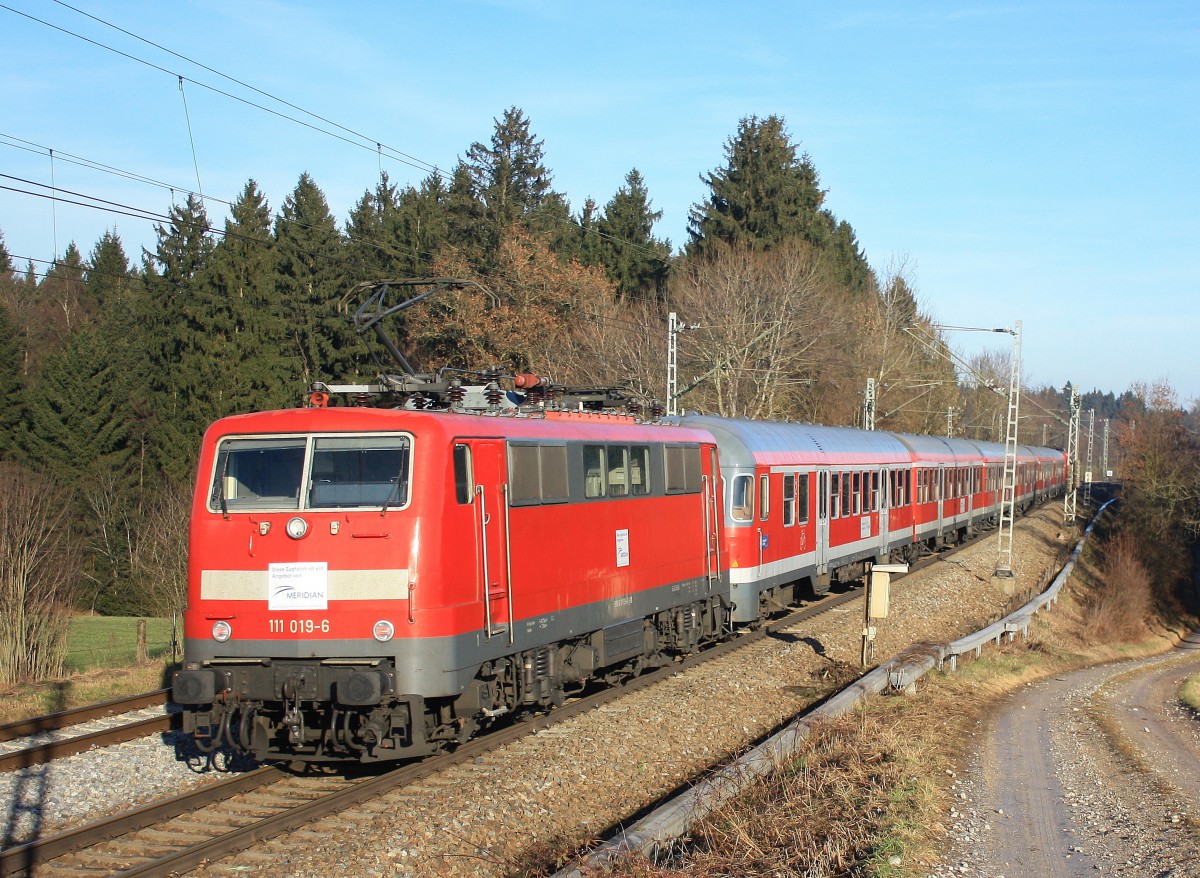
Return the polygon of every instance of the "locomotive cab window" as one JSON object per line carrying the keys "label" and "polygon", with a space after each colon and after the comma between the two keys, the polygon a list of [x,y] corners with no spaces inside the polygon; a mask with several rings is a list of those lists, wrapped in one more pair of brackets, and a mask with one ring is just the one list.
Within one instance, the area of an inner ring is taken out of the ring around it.
{"label": "locomotive cab window", "polygon": [[409,443],[406,438],[395,436],[361,436],[357,437],[317,437],[314,442],[307,507],[316,509],[325,508],[401,507],[408,503],[409,473]]}
{"label": "locomotive cab window", "polygon": [[307,440],[302,437],[278,438],[228,439],[221,442],[208,504],[210,510],[215,512],[245,510],[285,510],[298,508]]}

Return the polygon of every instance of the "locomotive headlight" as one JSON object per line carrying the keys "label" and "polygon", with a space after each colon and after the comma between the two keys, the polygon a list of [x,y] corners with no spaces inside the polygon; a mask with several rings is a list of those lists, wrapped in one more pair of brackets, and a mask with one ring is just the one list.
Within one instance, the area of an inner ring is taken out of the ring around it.
{"label": "locomotive headlight", "polygon": [[385,642],[389,641],[393,638],[395,629],[393,624],[389,621],[385,620],[380,620],[375,623],[373,627],[373,635],[376,640],[380,642]]}
{"label": "locomotive headlight", "polygon": [[214,640],[223,643],[230,639],[232,632],[232,627],[227,621],[219,620],[214,623],[212,629],[212,635]]}
{"label": "locomotive headlight", "polygon": [[308,524],[302,517],[294,517],[288,520],[286,527],[286,531],[289,537],[296,540],[303,538],[308,533]]}

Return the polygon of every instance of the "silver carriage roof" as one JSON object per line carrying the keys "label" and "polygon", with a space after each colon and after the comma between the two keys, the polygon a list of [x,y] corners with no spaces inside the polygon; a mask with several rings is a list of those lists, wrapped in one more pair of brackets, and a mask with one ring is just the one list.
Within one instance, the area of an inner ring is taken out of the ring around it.
{"label": "silver carriage roof", "polygon": [[751,467],[764,457],[787,454],[794,456],[799,452],[816,464],[835,464],[840,457],[851,454],[866,458],[872,462],[908,462],[911,458],[909,450],[891,433],[866,431],[845,427],[834,427],[801,423],[732,419],[703,415],[688,415],[670,420],[684,426],[706,430],[713,434],[720,449],[722,466]]}

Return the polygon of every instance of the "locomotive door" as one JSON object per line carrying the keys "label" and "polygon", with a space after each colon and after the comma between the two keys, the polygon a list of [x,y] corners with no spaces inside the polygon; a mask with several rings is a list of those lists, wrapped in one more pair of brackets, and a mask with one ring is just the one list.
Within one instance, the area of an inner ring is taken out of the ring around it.
{"label": "locomotive door", "polygon": [[488,638],[507,633],[509,642],[513,641],[512,593],[509,560],[507,450],[504,440],[488,439],[467,440],[472,452],[475,516],[478,558],[477,570],[481,579],[484,604],[484,631]]}
{"label": "locomotive door", "polygon": [[720,577],[721,558],[720,553],[720,530],[722,522],[721,479],[715,448],[708,448],[708,472],[703,476],[704,490],[704,524],[706,544],[706,574],[710,589]]}

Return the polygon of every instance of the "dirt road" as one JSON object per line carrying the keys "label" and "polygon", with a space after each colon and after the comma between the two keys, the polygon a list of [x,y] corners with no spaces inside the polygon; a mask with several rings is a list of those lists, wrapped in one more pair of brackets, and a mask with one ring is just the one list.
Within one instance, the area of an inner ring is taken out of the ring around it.
{"label": "dirt road", "polygon": [[951,811],[952,850],[935,875],[977,878],[1072,878],[1108,874],[1163,877],[1200,876],[1200,722],[1178,703],[1178,688],[1185,677],[1200,670],[1200,633],[1163,656],[1088,669],[1032,684],[1015,694],[992,719],[978,728],[974,758],[966,777],[953,781],[958,803]]}

